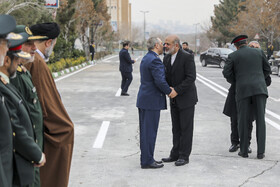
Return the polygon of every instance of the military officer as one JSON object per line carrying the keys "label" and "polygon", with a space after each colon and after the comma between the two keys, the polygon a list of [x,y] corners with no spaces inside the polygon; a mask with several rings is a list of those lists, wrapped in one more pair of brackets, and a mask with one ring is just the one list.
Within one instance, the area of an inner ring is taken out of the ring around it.
{"label": "military officer", "polygon": [[[0,88],[0,186],[7,187],[12,187],[13,171],[13,133],[11,125],[10,118],[6,104],[6,97],[2,94],[2,90]],[[4,62],[4,59],[8,50],[8,39],[7,35],[12,31],[14,30],[16,26],[16,22],[12,16],[6,15],[0,15],[0,26],[1,24],[0,31],[0,67],[2,67]]]}
{"label": "military officer", "polygon": [[264,53],[262,50],[258,49],[251,48],[247,46],[247,35],[240,35],[233,39],[232,43],[236,46],[237,50],[229,55],[228,59],[223,71],[223,74],[227,81],[232,84],[235,83],[236,85],[235,92],[236,90],[236,98],[238,118],[238,131],[240,139],[240,151],[238,155],[245,158],[248,157],[248,123],[252,110],[251,103],[254,109],[253,111],[256,121],[257,137],[257,158],[262,160],[265,156],[265,135],[266,137],[265,128],[265,112],[266,102],[268,95],[266,80],[270,73],[270,66]]}
{"label": "military officer", "polygon": [[10,42],[10,47],[8,52],[4,59],[4,65],[0,69],[0,88],[1,92],[6,99],[7,107],[13,131],[13,138],[14,150],[13,148],[14,156],[14,167],[13,186],[27,186],[31,185],[34,181],[34,165],[39,167],[45,164],[45,156],[42,152],[39,146],[35,143],[34,138],[34,131],[31,120],[29,116],[29,109],[26,104],[22,97],[13,85],[9,83],[11,77],[15,76],[18,65],[19,59],[22,58],[30,59],[30,54],[21,51],[21,44],[28,40],[26,36],[22,35],[22,39],[20,40]]}
{"label": "military officer", "polygon": [[[37,49],[34,43],[34,40],[45,39],[48,37],[42,36],[33,36],[33,35],[29,28],[23,25],[17,25],[16,28],[15,33],[21,33],[25,35],[29,39],[24,43],[22,45],[22,51],[29,53],[31,55],[31,59],[27,60],[22,59],[22,63],[20,63],[17,69],[17,76],[10,79],[11,83],[16,87],[23,97],[30,110],[30,117],[34,127],[35,131],[36,138],[36,142],[43,151],[43,118],[42,111],[41,107],[36,90],[33,84],[31,75],[29,71],[24,67],[24,63],[34,62],[35,51]],[[40,175],[39,168],[35,166],[35,180],[33,186],[36,187],[40,187]]]}

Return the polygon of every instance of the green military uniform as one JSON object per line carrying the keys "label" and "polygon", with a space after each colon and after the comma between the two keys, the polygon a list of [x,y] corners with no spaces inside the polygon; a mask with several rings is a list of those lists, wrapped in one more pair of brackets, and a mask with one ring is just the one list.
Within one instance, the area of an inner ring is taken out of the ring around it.
{"label": "green military uniform", "polygon": [[241,46],[238,50],[232,53],[228,56],[228,60],[223,70],[223,74],[229,83],[236,83],[236,97],[238,117],[238,130],[240,138],[240,156],[248,157],[248,128],[250,113],[252,109],[249,105],[253,104],[257,128],[257,134],[258,154],[264,154],[265,150],[265,116],[264,118],[265,112],[266,100],[268,96],[267,86],[265,80],[270,74],[270,67],[265,55],[263,51],[259,49],[255,49],[245,46]]}
{"label": "green military uniform", "polygon": [[[7,106],[6,107],[7,102],[6,98],[3,94],[1,88],[0,91],[0,186],[3,187],[10,187],[12,186],[13,176],[13,133],[11,124],[10,117]],[[0,39],[9,41],[11,39],[15,39],[16,35],[10,36],[7,35],[14,30],[16,26],[16,22],[14,18],[12,16],[8,15],[0,15]],[[0,49],[1,53],[5,54],[3,50],[4,50],[4,43],[0,43]],[[1,58],[3,56],[1,55],[0,55]],[[1,64],[2,67],[2,61],[0,64]]]}
{"label": "green military uniform", "polygon": [[0,186],[3,187],[10,187],[12,186],[13,172],[13,133],[10,120],[9,114],[6,105],[6,99],[3,95],[0,89]]}
{"label": "green military uniform", "polygon": [[[27,69],[22,65],[19,65],[17,71],[17,75],[15,78],[11,78],[10,80],[13,85],[17,88],[25,100],[28,107],[29,107],[30,113],[30,117],[33,124],[33,128],[35,129],[35,133],[37,141],[36,142],[43,151],[43,118],[41,106],[37,95],[36,89],[33,84],[32,81],[31,75]],[[40,175],[39,168],[35,168],[35,180],[33,186],[36,187],[40,187]]]}
{"label": "green military uniform", "polygon": [[7,78],[5,80],[3,73],[0,72],[1,75],[0,80],[0,88],[1,92],[7,101],[7,107],[10,117],[10,119],[13,131],[14,142],[14,176],[13,181],[14,185],[19,186],[28,186],[34,182],[34,163],[39,163],[42,157],[42,152],[38,145],[35,142],[34,130],[29,115],[29,110],[25,102],[14,86],[8,83]]}

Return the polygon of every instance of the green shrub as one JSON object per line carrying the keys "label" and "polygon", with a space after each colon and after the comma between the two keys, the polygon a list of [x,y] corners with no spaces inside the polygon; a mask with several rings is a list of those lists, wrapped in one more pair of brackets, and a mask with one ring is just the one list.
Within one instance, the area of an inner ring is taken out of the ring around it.
{"label": "green shrub", "polygon": [[86,62],[86,58],[82,56],[75,59],[73,58],[68,58],[66,59],[62,58],[58,61],[54,63],[50,64],[48,64],[48,66],[51,72],[57,72],[65,69],[70,67],[79,65],[85,62]]}

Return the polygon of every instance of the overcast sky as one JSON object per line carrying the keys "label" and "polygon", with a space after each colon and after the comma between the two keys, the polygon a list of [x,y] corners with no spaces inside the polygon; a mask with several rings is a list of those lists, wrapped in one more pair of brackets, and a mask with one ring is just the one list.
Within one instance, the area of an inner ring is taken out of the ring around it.
{"label": "overcast sky", "polygon": [[163,20],[167,21],[171,21],[180,24],[192,25],[196,23],[204,23],[210,20],[210,16],[213,16],[214,4],[219,4],[219,0],[129,0],[132,5],[132,22],[143,22],[143,13],[139,12],[142,10],[150,12],[146,16],[147,24],[158,24]]}

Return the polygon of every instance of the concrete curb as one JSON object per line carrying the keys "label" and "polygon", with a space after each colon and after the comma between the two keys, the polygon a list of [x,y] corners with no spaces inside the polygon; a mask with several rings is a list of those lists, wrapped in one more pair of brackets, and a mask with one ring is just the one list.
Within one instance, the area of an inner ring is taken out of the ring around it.
{"label": "concrete curb", "polygon": [[69,73],[71,73],[82,68],[87,67],[85,66],[96,64],[96,61],[93,62],[89,61],[87,62],[85,62],[79,65],[68,68],[58,72],[53,72],[52,74],[53,78],[55,78],[65,75]]}

